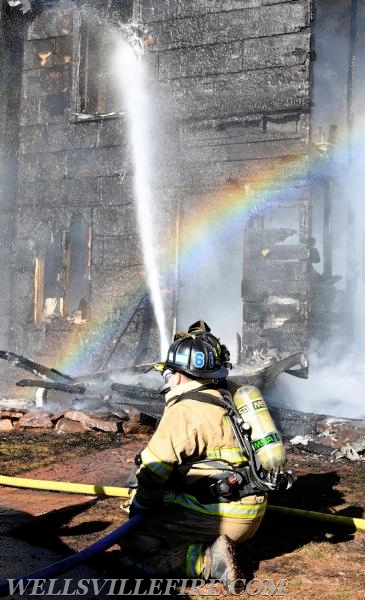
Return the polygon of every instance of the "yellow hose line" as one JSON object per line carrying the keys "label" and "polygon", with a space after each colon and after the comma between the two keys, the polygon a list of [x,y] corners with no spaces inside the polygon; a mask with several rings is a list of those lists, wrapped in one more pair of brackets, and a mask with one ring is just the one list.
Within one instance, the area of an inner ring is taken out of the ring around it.
{"label": "yellow hose line", "polygon": [[[14,487],[28,488],[62,492],[104,496],[115,496],[127,498],[131,495],[129,488],[110,486],[64,482],[42,480],[5,476],[0,475],[0,485],[4,485]],[[267,509],[271,512],[281,513],[310,519],[330,522],[334,524],[340,524],[352,527],[359,531],[365,531],[365,519],[354,518],[340,515],[336,515],[306,510],[285,507],[272,505],[268,505]]]}
{"label": "yellow hose line", "polygon": [[356,518],[325,513],[320,513],[314,511],[269,505],[266,508],[271,512],[282,513],[290,515],[323,521],[331,522],[334,524],[341,524],[352,527],[359,531],[365,531],[365,519]]}
{"label": "yellow hose line", "polygon": [[5,476],[0,475],[0,485],[4,485],[14,487],[28,488],[53,491],[58,491],[70,493],[75,493],[93,495],[119,496],[128,498],[130,494],[129,492],[129,488],[123,488],[111,486],[63,482],[42,480]]}

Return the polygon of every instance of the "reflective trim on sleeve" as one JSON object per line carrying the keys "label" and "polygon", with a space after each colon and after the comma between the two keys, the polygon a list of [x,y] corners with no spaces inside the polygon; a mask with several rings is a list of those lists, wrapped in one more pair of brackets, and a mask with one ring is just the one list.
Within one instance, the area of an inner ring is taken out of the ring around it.
{"label": "reflective trim on sleeve", "polygon": [[150,450],[148,446],[141,452],[141,458],[143,465],[151,471],[156,475],[163,481],[167,481],[171,474],[174,467],[174,465],[167,463],[163,461]]}
{"label": "reflective trim on sleeve", "polygon": [[202,569],[203,544],[191,544],[188,548],[186,556],[186,576],[194,578],[200,576]]}
{"label": "reflective trim on sleeve", "polygon": [[238,447],[224,448],[212,449],[207,448],[206,454],[207,458],[213,460],[223,460],[236,465],[244,464],[248,462],[246,458]]}
{"label": "reflective trim on sleeve", "polygon": [[223,503],[201,504],[192,496],[188,494],[180,494],[176,496],[172,493],[166,493],[164,497],[164,502],[169,503],[178,504],[178,505],[202,514],[251,520],[264,517],[267,502],[265,499],[263,502],[255,504],[247,504],[239,502],[231,502]]}

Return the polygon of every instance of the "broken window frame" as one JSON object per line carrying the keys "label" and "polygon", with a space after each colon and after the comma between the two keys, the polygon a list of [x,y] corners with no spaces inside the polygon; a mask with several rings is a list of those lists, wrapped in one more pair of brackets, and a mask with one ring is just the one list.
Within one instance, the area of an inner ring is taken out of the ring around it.
{"label": "broken window frame", "polygon": [[[33,306],[34,322],[40,322],[46,319],[46,299],[53,297],[58,299],[56,303],[57,309],[53,315],[63,318],[64,314],[64,293],[63,260],[63,248],[64,244],[63,239],[63,233],[56,236],[51,236],[48,242],[38,254],[35,258],[34,275],[34,301]],[[58,268],[53,274],[54,278],[47,278],[47,273],[48,261],[54,262],[58,263]],[[59,251],[54,255],[49,254],[52,244],[57,248],[57,239],[59,242]],[[59,288],[54,296],[47,293],[47,284],[54,288]],[[63,289],[63,294],[58,293]]]}
{"label": "broken window frame", "polygon": [[[81,310],[81,303],[86,304],[86,315],[83,309],[82,320],[85,321],[89,317],[90,297],[90,292],[92,249],[92,226],[79,214],[73,214],[71,219],[69,228],[65,240],[64,248],[65,256],[65,283],[64,306],[64,314],[66,318],[71,317],[75,310]],[[81,253],[84,257],[84,264],[77,267],[77,260],[74,258],[80,256]],[[77,305],[73,305],[73,296],[75,296],[75,290],[80,299]],[[76,237],[79,230],[80,236],[76,244]],[[83,287],[78,286],[79,282],[83,282]],[[81,235],[84,231],[85,235]]]}
{"label": "broken window frame", "polygon": [[34,323],[40,322],[43,320],[44,310],[44,262],[45,262],[43,257],[36,257],[35,260],[34,283]]}
{"label": "broken window frame", "polygon": [[[81,302],[83,307],[82,314],[79,322],[85,322],[89,318],[90,306],[90,278],[92,254],[92,226],[78,214],[73,214],[68,230],[59,235],[60,245],[60,268],[55,275],[54,283],[57,281],[63,288],[63,295],[58,296],[58,310],[54,313],[57,317],[67,320],[73,320],[72,316],[75,311],[75,307],[71,305],[71,295],[77,293],[77,282],[84,281],[83,289],[80,289],[80,301],[77,309],[81,309]],[[51,246],[49,242],[35,258],[34,271],[34,288],[33,315],[35,323],[46,321],[46,290],[47,252]],[[73,253],[78,254],[81,245],[83,247],[84,261],[83,273],[76,269]],[[72,241],[77,233],[77,229],[72,229],[79,224],[80,228],[80,244],[76,245]]]}
{"label": "broken window frame", "polygon": [[[103,20],[93,16],[85,9],[74,15],[74,50],[73,91],[75,111],[69,114],[71,122],[99,121],[119,118],[125,114],[121,107],[121,101],[120,94],[113,90],[114,80],[103,67],[103,60],[104,64],[110,56],[110,38],[102,24]],[[118,11],[121,16],[118,20],[119,22],[128,13],[120,5]],[[98,63],[97,70],[92,66],[92,55]],[[113,9],[108,7],[107,12]],[[114,16],[116,9],[114,6]]]}

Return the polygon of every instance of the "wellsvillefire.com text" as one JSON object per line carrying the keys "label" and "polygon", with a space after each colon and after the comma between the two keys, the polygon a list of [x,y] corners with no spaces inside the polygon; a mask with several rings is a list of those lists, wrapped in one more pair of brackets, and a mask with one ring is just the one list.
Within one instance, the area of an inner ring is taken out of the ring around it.
{"label": "wellsvillefire.com text", "polygon": [[287,579],[280,579],[277,583],[270,579],[241,579],[232,583],[227,590],[224,590],[219,580],[213,579],[207,581],[199,579],[77,579],[8,579],[9,595],[16,594],[30,596],[88,596],[91,592],[95,596],[100,595],[104,596],[173,595],[225,596],[229,594],[235,596],[245,595],[252,596],[284,596],[284,587]]}

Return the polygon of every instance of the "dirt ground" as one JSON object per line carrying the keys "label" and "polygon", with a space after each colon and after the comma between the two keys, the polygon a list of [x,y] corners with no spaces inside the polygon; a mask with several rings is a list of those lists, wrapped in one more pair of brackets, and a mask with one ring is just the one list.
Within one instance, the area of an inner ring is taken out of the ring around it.
{"label": "dirt ground", "polygon": [[[365,533],[343,525],[333,525],[325,521],[294,517],[291,513],[279,514],[269,508],[262,524],[254,538],[239,548],[239,560],[247,580],[259,580],[265,583],[260,592],[258,581],[251,583],[249,589],[240,597],[268,597],[275,591],[266,580],[272,580],[277,592],[281,580],[286,580],[282,587],[285,600],[340,600],[344,599],[363,600],[365,596]],[[16,488],[2,486],[0,490],[1,535],[3,545],[0,549],[1,578],[22,576],[32,571],[31,558],[38,561],[38,568],[47,565],[52,557],[66,557],[87,547],[112,532],[127,520],[120,508],[122,499],[117,497],[100,497]],[[46,480],[124,486],[135,455],[147,442],[148,436],[98,433],[73,435],[58,435],[52,432],[15,433],[1,435],[0,442],[1,474]],[[364,518],[365,500],[365,461],[352,462],[344,458],[334,461],[288,446],[288,466],[293,472],[295,481],[291,491],[270,494],[269,504],[360,518]],[[118,546],[114,545],[107,550],[88,560],[85,566],[89,577],[112,578],[128,577],[127,573],[122,573],[118,564]],[[21,543],[34,552],[19,551],[18,559],[4,560],[5,553],[16,557],[17,547]],[[40,556],[39,551],[51,553]],[[235,597],[224,594],[228,600]],[[63,578],[72,576],[65,573]],[[91,598],[102,596],[83,596]]]}

